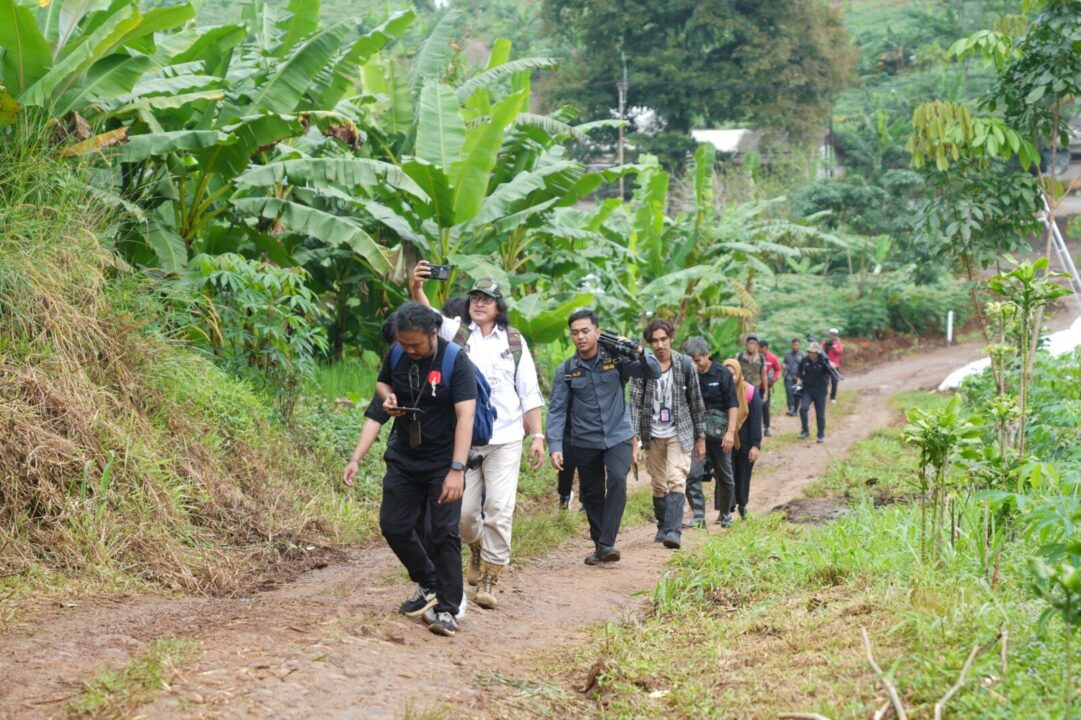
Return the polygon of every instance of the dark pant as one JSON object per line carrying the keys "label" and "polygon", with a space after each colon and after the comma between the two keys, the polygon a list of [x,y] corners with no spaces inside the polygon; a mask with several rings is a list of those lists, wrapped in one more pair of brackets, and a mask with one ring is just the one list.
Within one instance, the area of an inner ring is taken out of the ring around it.
{"label": "dark pant", "polygon": [[750,445],[746,445],[739,450],[732,450],[732,466],[734,478],[734,495],[730,508],[746,507],[749,496],[749,489],[754,463],[749,460]]}
{"label": "dark pant", "polygon": [[816,388],[809,388],[805,386],[799,412],[803,432],[808,432],[808,411],[813,403],[816,417],[817,437],[822,439],[825,435],[826,419],[826,411],[828,387]]}
{"label": "dark pant", "polygon": [[626,480],[632,459],[632,446],[629,440],[606,450],[576,447],[572,449],[579,475],[580,498],[587,515],[590,528],[590,535],[598,549],[604,547],[614,547],[626,503]]}
{"label": "dark pant", "polygon": [[[463,589],[459,527],[461,512],[461,502],[441,504],[437,502],[450,465],[439,463],[424,463],[398,457],[393,449],[387,452],[387,471],[383,480],[383,495],[380,510],[380,528],[390,547],[408,572],[413,581],[436,592],[438,599],[436,611],[457,614],[462,599]],[[427,537],[421,537],[419,531],[424,525],[425,509],[428,517]]]}
{"label": "dark pant", "polygon": [[565,499],[569,497],[573,489],[573,484],[576,468],[573,450],[569,444],[569,440],[565,437],[563,445],[564,449],[564,459],[563,470],[558,471],[557,482],[557,491],[560,497]]}
{"label": "dark pant", "polygon": [[[728,513],[734,491],[732,460],[732,453],[723,451],[723,443],[721,439],[706,439],[706,459],[710,466],[712,476],[716,481],[714,508],[726,514]],[[692,465],[692,470],[687,482],[686,494],[696,519],[703,519],[705,512],[705,502],[703,484],[711,479],[705,472],[705,461],[700,463],[696,461]]]}
{"label": "dark pant", "polygon": [[[830,395],[830,400],[836,400],[839,383],[835,382],[831,384]],[[840,374],[840,370],[841,369],[837,368],[838,375]]]}
{"label": "dark pant", "polygon": [[785,377],[784,381],[787,406],[788,411],[791,413],[797,412],[799,404],[798,398],[794,395],[795,382],[795,378]]}
{"label": "dark pant", "polygon": [[773,397],[773,386],[770,386],[765,396],[766,400],[762,403],[763,421],[763,428],[768,430],[771,426],[770,419],[770,408]]}

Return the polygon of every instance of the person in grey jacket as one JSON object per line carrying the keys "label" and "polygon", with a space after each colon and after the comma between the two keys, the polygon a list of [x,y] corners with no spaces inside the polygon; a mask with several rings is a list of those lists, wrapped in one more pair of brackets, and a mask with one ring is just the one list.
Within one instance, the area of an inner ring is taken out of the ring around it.
{"label": "person in grey jacket", "polygon": [[787,405],[786,415],[795,417],[799,408],[799,400],[795,390],[798,384],[797,379],[799,375],[799,367],[805,355],[801,348],[801,342],[799,338],[792,338],[791,343],[791,349],[782,357],[782,362]]}
{"label": "person in grey jacket", "polygon": [[634,353],[613,350],[600,345],[601,333],[598,318],[590,309],[580,309],[571,314],[568,324],[577,354],[559,364],[554,375],[548,415],[547,437],[553,468],[562,471],[564,464],[564,433],[565,427],[579,476],[581,502],[586,512],[595,549],[584,561],[590,565],[620,560],[620,553],[615,544],[626,502],[626,477],[634,461],[632,443],[634,432],[625,394],[625,383],[634,377],[656,379],[660,376],[660,367],[655,357],[646,353],[640,345]]}

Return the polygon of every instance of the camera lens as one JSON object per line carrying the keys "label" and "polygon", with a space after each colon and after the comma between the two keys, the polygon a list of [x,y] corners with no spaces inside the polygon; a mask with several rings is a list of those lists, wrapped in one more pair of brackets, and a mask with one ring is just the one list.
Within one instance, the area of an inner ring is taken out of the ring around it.
{"label": "camera lens", "polygon": [[483,456],[478,452],[471,449],[468,454],[466,465],[467,469],[472,470],[480,468],[483,462]]}

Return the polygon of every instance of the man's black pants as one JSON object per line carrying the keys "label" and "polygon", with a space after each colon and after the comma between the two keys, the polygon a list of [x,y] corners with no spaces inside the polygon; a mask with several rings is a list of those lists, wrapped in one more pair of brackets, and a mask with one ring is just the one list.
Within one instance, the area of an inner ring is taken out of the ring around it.
{"label": "man's black pants", "polygon": [[[450,463],[427,463],[405,458],[392,448],[386,453],[387,471],[383,480],[383,495],[380,510],[380,528],[390,547],[408,572],[413,581],[436,592],[438,599],[436,612],[458,613],[463,593],[460,529],[461,502],[441,504],[437,503]],[[430,522],[426,539],[417,534],[426,509]]]}
{"label": "man's black pants", "polygon": [[799,401],[794,392],[795,384],[795,378],[785,377],[784,379],[787,407],[787,408],[790,413],[794,413],[798,411]]}
{"label": "man's black pants", "polygon": [[805,385],[800,407],[800,415],[802,430],[807,433],[809,425],[808,409],[814,404],[818,438],[824,438],[826,423],[826,407],[829,390],[828,386],[819,388],[811,388]]}
{"label": "man's black pants", "polygon": [[564,449],[564,465],[563,470],[558,471],[557,482],[557,491],[560,498],[568,498],[573,490],[573,482],[576,470],[573,450],[569,443],[569,439],[565,437],[563,445]]}
{"label": "man's black pants", "polygon": [[[722,439],[706,439],[707,456],[716,484],[714,508],[727,515],[734,493],[734,481],[731,452],[724,451]],[[696,519],[704,519],[705,511],[705,501],[703,484],[709,480],[704,470],[705,461],[692,461],[692,469],[686,484],[686,496]]]}
{"label": "man's black pants", "polygon": [[578,471],[581,500],[589,521],[590,535],[598,549],[605,547],[614,547],[626,503],[626,481],[632,460],[632,446],[629,440],[606,450],[577,447],[571,448]]}
{"label": "man's black pants", "polygon": [[770,386],[765,396],[766,400],[762,403],[763,421],[763,428],[768,430],[771,426],[770,421],[770,408],[773,397],[773,387]]}

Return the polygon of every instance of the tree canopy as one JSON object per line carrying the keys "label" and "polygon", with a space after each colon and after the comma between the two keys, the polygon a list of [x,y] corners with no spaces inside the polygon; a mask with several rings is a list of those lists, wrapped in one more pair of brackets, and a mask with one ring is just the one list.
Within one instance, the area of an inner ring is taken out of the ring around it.
{"label": "tree canopy", "polygon": [[847,85],[855,56],[839,13],[820,1],[784,0],[769,3],[723,0],[676,0],[660,3],[644,0],[598,0],[587,4],[572,0],[544,0],[544,18],[550,33],[561,36],[573,55],[551,87],[551,100],[575,105],[586,118],[608,117],[618,103],[617,82],[622,75],[621,52],[626,58],[629,83],[628,106],[649,106],[661,116],[666,130],[646,145],[671,144],[663,135],[686,136],[691,127],[744,123],[786,134],[791,140],[804,141],[825,125],[832,97]]}

